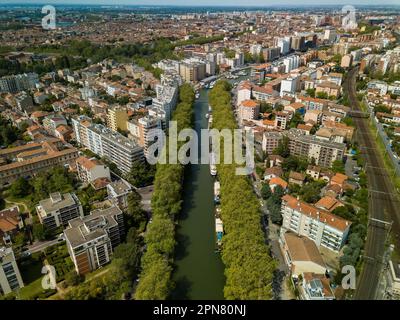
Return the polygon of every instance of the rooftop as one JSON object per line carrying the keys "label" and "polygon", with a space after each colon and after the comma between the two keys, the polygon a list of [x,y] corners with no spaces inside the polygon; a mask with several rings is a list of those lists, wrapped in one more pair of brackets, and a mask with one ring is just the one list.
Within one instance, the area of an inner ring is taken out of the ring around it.
{"label": "rooftop", "polygon": [[116,206],[112,206],[106,209],[99,209],[92,211],[90,215],[83,217],[79,217],[69,221],[69,227],[64,232],[67,240],[73,248],[81,245],[87,242],[103,236],[108,235],[105,229],[118,225],[118,224],[114,217],[114,216],[123,212]]}
{"label": "rooftop", "polygon": [[286,206],[287,206],[293,210],[297,211],[312,218],[312,219],[317,220],[328,225],[333,228],[343,232],[351,225],[351,222],[333,214],[325,210],[317,208],[313,205],[302,201],[297,199],[292,196],[288,195],[283,195],[282,199]]}
{"label": "rooftop", "polygon": [[80,204],[78,199],[75,194],[70,193],[66,193],[62,195],[58,192],[56,193],[52,193],[48,199],[42,200],[40,201],[38,206],[36,207],[40,210],[37,212],[43,216],[46,216],[47,214],[61,209],[67,207]]}

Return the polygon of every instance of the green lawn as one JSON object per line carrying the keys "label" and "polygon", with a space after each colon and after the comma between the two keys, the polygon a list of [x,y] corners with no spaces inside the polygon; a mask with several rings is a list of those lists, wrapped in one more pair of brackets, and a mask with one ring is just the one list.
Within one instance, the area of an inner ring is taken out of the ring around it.
{"label": "green lawn", "polygon": [[33,297],[43,292],[42,283],[41,285],[42,279],[41,277],[33,282],[22,288],[19,293],[19,299],[24,300],[31,300],[32,298]]}

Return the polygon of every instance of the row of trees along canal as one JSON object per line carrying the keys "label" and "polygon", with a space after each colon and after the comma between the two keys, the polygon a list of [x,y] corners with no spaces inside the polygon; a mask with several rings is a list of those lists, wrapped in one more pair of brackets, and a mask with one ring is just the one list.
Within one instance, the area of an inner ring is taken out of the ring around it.
{"label": "row of trees along canal", "polygon": [[[268,248],[265,243],[261,225],[261,211],[259,201],[254,193],[250,179],[245,176],[236,175],[236,165],[220,164],[217,166],[219,179],[221,184],[221,213],[225,231],[223,242],[222,259],[225,266],[226,283],[224,289],[224,295],[226,299],[252,300],[257,299],[270,299],[272,295],[272,284],[273,272],[276,267],[276,263],[268,253]],[[213,128],[220,130],[225,129],[233,130],[237,128],[231,105],[230,84],[225,81],[219,81],[211,91],[209,97],[213,115]],[[221,141],[221,159],[223,159],[223,141]]]}
{"label": "row of trees along canal", "polygon": [[[140,276],[140,281],[136,289],[135,298],[141,300],[162,300],[168,298],[173,286],[172,278],[174,249],[175,247],[175,220],[181,209],[182,199],[182,184],[184,176],[184,165],[180,164],[170,164],[158,164],[157,166],[154,184],[154,192],[152,198],[152,223],[148,225],[145,237],[146,251],[142,257],[141,262],[142,270]],[[178,133],[183,129],[193,127],[193,105],[195,98],[194,91],[190,85],[184,84],[180,89],[180,101],[173,116],[173,120],[177,122]],[[168,140],[163,151],[168,153]]]}
{"label": "row of trees along canal", "polygon": [[[272,295],[272,282],[273,272],[276,266],[274,260],[269,256],[261,226],[261,212],[258,200],[253,191],[251,183],[248,177],[235,175],[236,165],[219,164],[218,169],[219,177],[221,184],[221,211],[226,233],[223,239],[223,246],[222,259],[225,265],[226,284],[224,290],[225,299],[270,299]],[[149,226],[145,236],[146,250],[141,261],[142,271],[135,295],[135,299],[153,299],[162,300],[168,298],[173,287],[172,274],[173,269],[172,265],[175,245],[175,220],[181,209],[182,199],[182,183],[184,175],[184,166],[180,164],[158,164],[156,172],[152,201],[153,221]],[[238,128],[231,107],[230,84],[225,81],[219,81],[210,93],[210,102],[213,113],[213,128],[220,130]],[[193,126],[193,111],[194,93],[190,85],[183,85],[180,89],[180,102],[174,114],[173,120],[178,121],[178,131]],[[222,140],[220,149],[224,150]],[[167,145],[164,152],[168,150]],[[221,159],[223,154],[221,150]]]}

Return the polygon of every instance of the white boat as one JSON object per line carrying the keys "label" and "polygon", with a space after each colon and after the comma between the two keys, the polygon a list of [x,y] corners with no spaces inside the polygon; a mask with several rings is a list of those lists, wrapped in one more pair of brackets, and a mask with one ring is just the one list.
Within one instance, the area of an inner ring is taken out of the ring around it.
{"label": "white boat", "polygon": [[215,204],[219,204],[220,202],[220,183],[219,181],[215,181],[214,184],[214,200]]}
{"label": "white boat", "polygon": [[198,99],[200,98],[200,94],[198,93],[196,93],[195,98]]}
{"label": "white boat", "polygon": [[211,112],[212,110],[211,105],[208,105],[208,112]]}
{"label": "white boat", "polygon": [[208,119],[210,115],[207,113],[205,117]]}
{"label": "white boat", "polygon": [[216,232],[217,244],[219,246],[221,246],[222,242],[223,232],[224,234],[223,224],[222,220],[220,218],[216,218],[215,221],[215,228]]}
{"label": "white boat", "polygon": [[213,153],[211,153],[210,158],[210,173],[212,176],[216,176],[217,174],[217,169],[216,165],[215,154]]}

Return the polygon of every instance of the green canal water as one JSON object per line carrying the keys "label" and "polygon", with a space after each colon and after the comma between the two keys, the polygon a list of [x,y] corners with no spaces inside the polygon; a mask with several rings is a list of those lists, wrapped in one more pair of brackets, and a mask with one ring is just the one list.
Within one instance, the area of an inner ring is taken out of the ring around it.
{"label": "green canal water", "polygon": [[[224,268],[220,255],[215,252],[215,242],[214,193],[214,179],[210,174],[209,165],[193,164],[186,167],[183,199],[184,199],[182,211],[180,215],[177,233],[177,246],[175,252],[175,265],[174,278],[176,287],[172,295],[172,299],[223,299],[223,289],[225,281]],[[200,130],[207,128],[209,120],[205,117],[208,111],[208,91],[204,89],[200,91],[200,98],[195,103],[195,128],[200,138]]]}
{"label": "green canal water", "polygon": [[[201,300],[205,299],[216,300],[224,299],[223,288],[225,283],[224,268],[220,255],[215,252],[216,245],[214,208],[214,179],[210,174],[209,165],[198,165],[188,165],[185,173],[184,192],[183,197],[184,201],[177,231],[177,246],[175,252],[175,260],[174,279],[176,287],[171,296],[172,299],[180,299]],[[200,140],[200,130],[208,128],[208,120],[205,116],[208,112],[208,90],[202,89],[200,93],[200,98],[195,103],[195,129]],[[235,80],[229,80],[230,83],[236,83],[248,78],[249,70],[244,75]]]}

